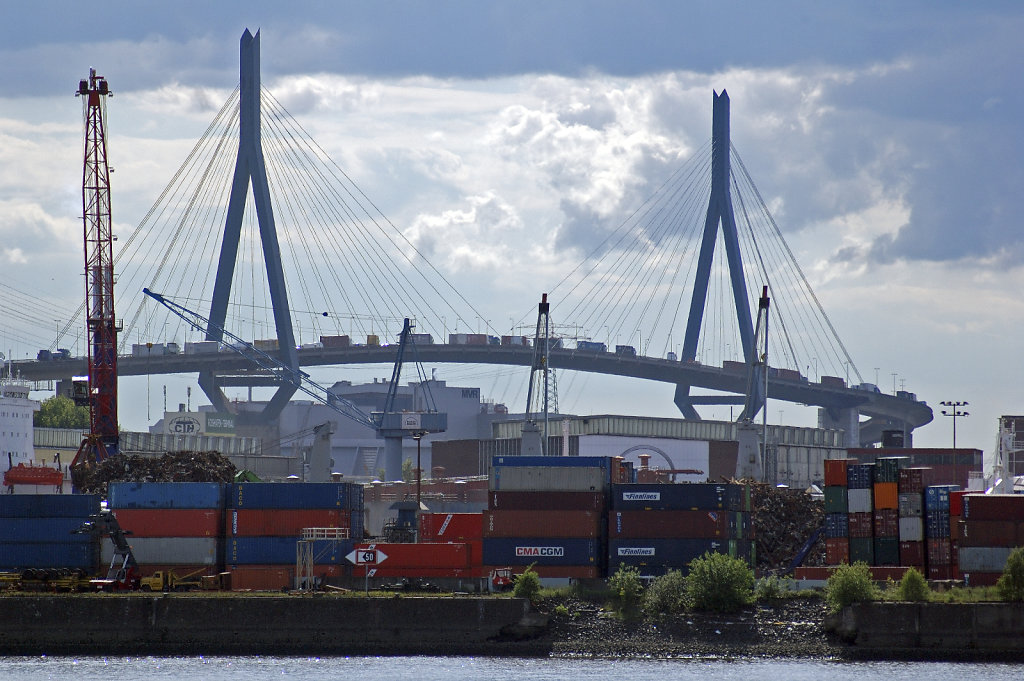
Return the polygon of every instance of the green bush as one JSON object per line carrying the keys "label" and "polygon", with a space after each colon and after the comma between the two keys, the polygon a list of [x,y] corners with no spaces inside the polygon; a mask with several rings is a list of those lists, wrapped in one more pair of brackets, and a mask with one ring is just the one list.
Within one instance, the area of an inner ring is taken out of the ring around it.
{"label": "green bush", "polygon": [[609,584],[613,604],[617,612],[623,617],[632,618],[638,615],[643,589],[643,585],[639,575],[639,570],[635,567],[620,565],[619,569],[609,578]]}
{"label": "green bush", "polygon": [[755,600],[764,602],[767,601],[776,601],[781,599],[792,592],[794,580],[789,577],[781,577],[774,575],[770,575],[760,579],[755,583],[754,592]]}
{"label": "green bush", "polygon": [[752,591],[754,580],[753,572],[744,560],[723,554],[710,552],[690,562],[690,572],[686,578],[686,589],[688,605],[697,610],[708,610],[722,612],[736,612],[752,602]]}
{"label": "green bush", "polygon": [[832,610],[836,612],[855,602],[874,600],[877,593],[868,565],[863,562],[857,562],[852,565],[840,565],[827,580],[826,589],[826,601]]}
{"label": "green bush", "polygon": [[662,614],[672,614],[684,611],[686,604],[686,580],[680,570],[670,570],[668,573],[655,579],[646,590],[643,595],[642,608],[645,614],[652,617]]}
{"label": "green bush", "polygon": [[898,597],[901,601],[917,602],[930,600],[930,589],[924,576],[915,567],[910,567],[905,573],[896,590]]}
{"label": "green bush", "polygon": [[541,588],[539,575],[533,569],[532,563],[524,572],[516,577],[514,583],[512,592],[514,597],[528,599],[532,603],[536,602],[540,594]]}
{"label": "green bush", "polygon": [[997,587],[1001,598],[1006,601],[1024,601],[1024,547],[1019,547],[1010,552],[1002,575],[997,582]]}

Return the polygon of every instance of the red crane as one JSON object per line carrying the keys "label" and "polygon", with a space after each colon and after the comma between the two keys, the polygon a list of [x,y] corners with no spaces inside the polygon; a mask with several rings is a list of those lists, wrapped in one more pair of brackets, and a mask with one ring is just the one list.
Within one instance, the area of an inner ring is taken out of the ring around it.
{"label": "red crane", "polygon": [[90,461],[99,461],[118,452],[117,385],[117,336],[120,326],[115,317],[114,296],[113,241],[110,200],[110,188],[105,131],[106,96],[111,95],[107,81],[90,68],[89,78],[81,80],[76,95],[83,98],[85,133],[83,180],[83,204],[87,331],[89,353],[88,374],[88,398],[90,410],[90,434],[82,443],[72,465],[79,463],[83,456]]}

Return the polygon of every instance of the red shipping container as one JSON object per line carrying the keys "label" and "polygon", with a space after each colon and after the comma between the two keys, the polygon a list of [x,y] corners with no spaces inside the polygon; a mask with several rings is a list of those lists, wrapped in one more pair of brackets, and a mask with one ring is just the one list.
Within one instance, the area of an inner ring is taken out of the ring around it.
{"label": "red shipping container", "polygon": [[[370,577],[381,578],[428,578],[439,579],[443,578],[460,579],[479,578],[486,577],[489,571],[482,567],[450,568],[404,567],[387,567],[386,562],[378,567],[370,567]],[[353,571],[353,576],[364,577],[364,566],[358,566]]]}
{"label": "red shipping container", "polygon": [[221,511],[213,509],[116,509],[114,513],[121,528],[135,537],[219,537],[223,535],[223,516]]}
{"label": "red shipping container", "polygon": [[544,578],[596,579],[602,577],[599,568],[590,566],[534,566],[533,570],[537,572],[538,576]]}
{"label": "red shipping container", "polygon": [[373,548],[387,556],[378,566],[391,568],[400,567],[439,568],[469,568],[469,561],[470,551],[465,543],[427,543],[413,544],[381,543],[360,543],[355,547],[356,551],[360,551]]}
{"label": "red shipping container", "polygon": [[926,540],[927,562],[929,566],[936,565],[952,565],[952,559],[951,546],[949,538],[931,538]]}
{"label": "red shipping container", "polygon": [[483,538],[483,513],[421,513],[419,517],[419,525],[420,529],[419,540],[427,542],[477,540]]}
{"label": "red shipping container", "polygon": [[600,492],[574,491],[491,491],[488,495],[488,510],[499,510],[593,511],[602,512],[606,509],[607,503],[605,494]]}
{"label": "red shipping container", "polygon": [[564,511],[560,512],[524,510],[520,511],[484,511],[483,537],[518,537],[557,536],[561,538],[595,538],[600,536],[601,514],[589,511]]}
{"label": "red shipping container", "polygon": [[926,487],[933,484],[933,480],[934,474],[932,468],[920,467],[915,467],[911,468],[904,468],[899,470],[898,492],[903,493],[923,493]]}
{"label": "red shipping container", "polygon": [[869,538],[873,536],[873,517],[872,513],[848,513],[848,536],[858,538]]}
{"label": "red shipping container", "polygon": [[827,486],[847,486],[847,467],[851,462],[856,464],[856,460],[842,459],[824,459],[824,484]]}
{"label": "red shipping container", "polygon": [[902,565],[907,566],[923,567],[925,565],[926,551],[924,541],[902,541],[899,543],[900,561]]}
{"label": "red shipping container", "polygon": [[1010,520],[1016,522],[1024,522],[1024,495],[1012,494],[990,494],[971,493],[962,497],[962,516],[965,521],[982,520]]}
{"label": "red shipping container", "polygon": [[226,512],[226,536],[301,536],[303,529],[315,527],[347,529],[351,527],[351,511],[331,509],[234,509]]}
{"label": "red shipping container", "polygon": [[483,551],[483,539],[477,540],[468,540],[462,543],[466,544],[468,555],[468,564],[473,567],[478,567],[482,565]]}
{"label": "red shipping container", "polygon": [[927,579],[932,580],[949,580],[954,579],[954,566],[950,564],[944,565],[933,565],[929,564],[927,571]]}
{"label": "red shipping container", "polygon": [[966,572],[961,574],[966,586],[972,587],[981,586],[995,586],[998,580],[1002,576],[1002,572]]}
{"label": "red shipping container", "polygon": [[831,565],[849,564],[849,542],[848,538],[826,538],[826,562]]}
{"label": "red shipping container", "polygon": [[1018,525],[1024,525],[1007,520],[967,520],[959,523],[960,536],[959,545],[967,547],[1013,547],[1018,545]]}
{"label": "red shipping container", "polygon": [[608,520],[608,536],[613,539],[634,538],[743,538],[750,534],[750,528],[736,527],[746,520],[749,525],[749,515],[723,511],[663,511],[630,510],[610,512]]}
{"label": "red shipping container", "polygon": [[952,516],[962,516],[962,498],[969,493],[965,490],[961,490],[957,491],[949,492],[950,514]]}
{"label": "red shipping container", "polygon": [[874,495],[874,509],[898,509],[898,483],[880,482],[873,485]]}
{"label": "red shipping container", "polygon": [[873,512],[874,535],[878,537],[898,537],[899,533],[899,516],[897,510],[889,509],[878,509]]}
{"label": "red shipping container", "polygon": [[295,582],[295,565],[281,565],[279,566],[239,566],[230,570],[230,586],[232,591],[280,591],[285,588],[294,588]]}

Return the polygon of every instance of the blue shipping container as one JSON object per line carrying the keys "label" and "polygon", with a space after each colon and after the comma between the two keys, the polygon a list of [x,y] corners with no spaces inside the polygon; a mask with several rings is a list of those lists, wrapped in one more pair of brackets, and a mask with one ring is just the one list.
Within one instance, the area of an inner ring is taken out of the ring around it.
{"label": "blue shipping container", "polygon": [[849,522],[847,513],[827,513],[825,517],[825,532],[826,538],[841,538],[849,536]]}
{"label": "blue shipping container", "polygon": [[936,510],[943,510],[948,513],[950,507],[949,502],[949,494],[959,490],[959,485],[943,485],[941,486],[930,486],[925,489],[924,505],[927,511]]}
{"label": "blue shipping container", "polygon": [[227,504],[227,508],[284,509],[335,509],[362,510],[363,492],[362,486],[354,483],[271,483],[255,482],[229,484]]}
{"label": "blue shipping container", "polygon": [[950,517],[947,510],[929,510],[925,512],[925,534],[926,538],[945,538],[951,536],[951,528]]}
{"label": "blue shipping container", "polygon": [[599,551],[600,543],[598,539],[588,538],[485,538],[483,542],[483,565],[512,566],[535,564],[539,566],[597,566],[601,557]]}
{"label": "blue shipping container", "polygon": [[86,519],[78,518],[8,518],[0,521],[0,542],[55,543],[88,543],[94,540],[89,533],[72,533],[76,529],[80,528]]}
{"label": "blue shipping container", "polygon": [[116,482],[109,485],[109,508],[114,509],[223,509],[226,485],[222,483],[188,482]]}
{"label": "blue shipping container", "polygon": [[[295,564],[297,557],[297,546],[299,539],[295,537],[234,537],[227,540],[225,562],[230,565],[287,564]],[[347,564],[346,557],[354,548],[357,540],[340,540],[336,541],[316,540],[313,544],[313,563],[318,564]]]}
{"label": "blue shipping container", "polygon": [[612,484],[611,510],[711,510],[750,511],[749,486],[734,484],[699,484],[695,483],[673,484]]}
{"label": "blue shipping container", "polygon": [[558,456],[494,456],[492,460],[492,467],[511,466],[515,467],[528,466],[537,467],[541,466],[560,467],[585,467],[606,469],[610,467],[610,457],[588,457],[572,456],[568,457]]}
{"label": "blue shipping container", "polygon": [[92,572],[96,570],[99,559],[98,545],[95,540],[83,543],[53,542],[48,543],[40,542],[8,542],[0,543],[0,569],[10,570],[21,568],[79,568]]}
{"label": "blue shipping container", "polygon": [[847,487],[850,489],[868,489],[872,488],[874,479],[874,464],[852,464],[847,467]]}
{"label": "blue shipping container", "polygon": [[29,517],[63,517],[87,519],[89,515],[100,513],[100,499],[99,495],[71,494],[47,494],[43,495],[19,494],[0,494],[0,518]]}
{"label": "blue shipping container", "polygon": [[701,557],[706,553],[721,553],[731,555],[752,564],[754,555],[753,541],[748,540],[684,539],[623,539],[609,541],[608,562],[609,574],[614,573],[620,565],[640,567],[642,575],[655,574],[644,571],[650,567],[681,570],[686,573],[692,560]]}

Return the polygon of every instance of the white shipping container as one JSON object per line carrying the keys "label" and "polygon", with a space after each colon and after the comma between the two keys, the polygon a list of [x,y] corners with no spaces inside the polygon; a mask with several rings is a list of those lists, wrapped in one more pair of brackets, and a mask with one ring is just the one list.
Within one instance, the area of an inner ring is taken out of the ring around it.
{"label": "white shipping container", "polygon": [[507,491],[604,491],[607,487],[608,469],[584,467],[513,466],[492,467],[490,478],[490,490]]}
{"label": "white shipping container", "polygon": [[200,354],[217,353],[219,350],[219,343],[216,341],[197,341],[193,342],[185,342],[185,355],[196,354]]}
{"label": "white shipping container", "polygon": [[901,517],[899,520],[899,537],[900,541],[924,541],[924,526],[923,519],[919,517]]}
{"label": "white shipping container", "polygon": [[848,513],[869,513],[873,512],[873,495],[871,489],[850,489],[848,492]]}
{"label": "white shipping container", "polygon": [[464,345],[468,343],[468,334],[462,333],[454,333],[449,335],[449,345]]}
{"label": "white shipping container", "polygon": [[[137,562],[141,564],[182,565],[217,565],[221,541],[217,538],[170,537],[129,537],[129,543]],[[104,541],[101,545],[101,560],[103,565],[109,565],[113,556],[114,547],[112,541]]]}
{"label": "white shipping container", "polygon": [[1003,572],[1008,556],[1015,549],[1008,547],[959,547],[959,564],[961,572]]}
{"label": "white shipping container", "polygon": [[166,354],[166,349],[163,343],[154,343],[150,344],[132,344],[132,356],[137,357],[158,356]]}

